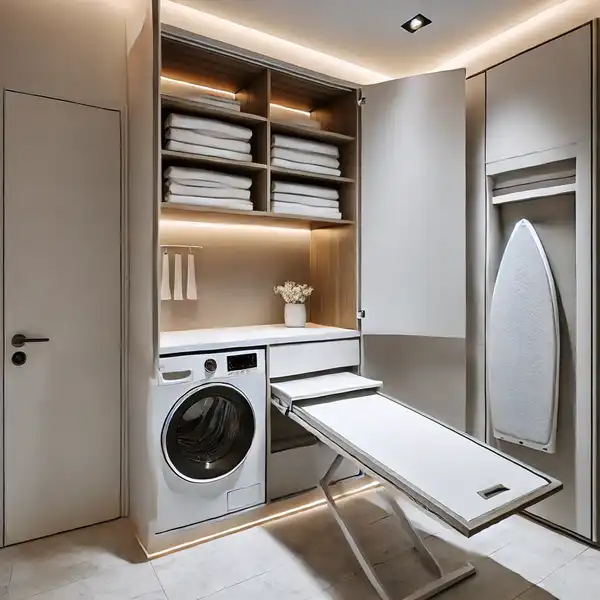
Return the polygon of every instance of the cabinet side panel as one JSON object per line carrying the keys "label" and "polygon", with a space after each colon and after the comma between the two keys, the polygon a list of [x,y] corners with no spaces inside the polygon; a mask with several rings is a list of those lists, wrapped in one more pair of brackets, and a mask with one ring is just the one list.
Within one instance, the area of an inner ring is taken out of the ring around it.
{"label": "cabinet side panel", "polygon": [[317,324],[353,329],[357,328],[357,304],[356,231],[354,226],[312,230],[310,246],[310,284],[315,288],[310,301],[310,320]]}
{"label": "cabinet side panel", "polygon": [[466,96],[467,100],[467,193],[466,200],[467,244],[467,340],[466,348],[467,366],[467,431],[480,439],[485,439],[485,276],[486,250],[486,187],[485,162],[485,73],[467,80]]}

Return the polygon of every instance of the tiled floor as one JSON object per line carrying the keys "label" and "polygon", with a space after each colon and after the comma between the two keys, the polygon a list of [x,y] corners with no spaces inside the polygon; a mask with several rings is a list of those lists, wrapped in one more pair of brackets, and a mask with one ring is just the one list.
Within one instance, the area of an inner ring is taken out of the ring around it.
{"label": "tiled floor", "polygon": [[[248,530],[148,562],[137,545],[126,521],[113,522],[5,549],[0,551],[0,600],[197,600],[204,598],[211,600],[378,600],[342,538],[329,512],[323,507],[262,527]],[[469,559],[477,568],[477,574],[439,596],[443,600],[600,600],[600,552],[548,530],[522,517],[513,517],[469,540],[447,529],[408,503],[406,509],[411,519],[427,537],[426,543],[445,566],[459,565]],[[343,511],[353,525],[378,573],[395,598],[402,598],[429,580],[409,544],[380,506],[377,492],[373,490],[342,502]]]}

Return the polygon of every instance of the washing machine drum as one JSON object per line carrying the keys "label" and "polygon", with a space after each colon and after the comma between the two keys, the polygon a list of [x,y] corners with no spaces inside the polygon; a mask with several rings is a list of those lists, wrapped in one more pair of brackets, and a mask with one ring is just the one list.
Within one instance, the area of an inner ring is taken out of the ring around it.
{"label": "washing machine drum", "polygon": [[220,384],[202,386],[191,391],[180,399],[170,413],[164,425],[162,438],[163,452],[167,462],[177,475],[189,481],[202,482],[222,477],[232,472],[243,462],[251,447],[255,431],[255,420],[252,408],[246,397],[234,387]]}

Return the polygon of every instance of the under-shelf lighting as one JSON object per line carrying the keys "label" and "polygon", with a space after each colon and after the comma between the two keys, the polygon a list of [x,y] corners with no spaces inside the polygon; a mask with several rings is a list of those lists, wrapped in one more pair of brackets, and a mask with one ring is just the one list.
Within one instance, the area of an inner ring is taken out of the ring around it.
{"label": "under-shelf lighting", "polygon": [[[165,76],[161,76],[161,81],[176,84],[222,95],[225,95],[233,99],[236,99],[236,94],[232,92],[186,81],[172,78]],[[310,118],[311,116],[311,112],[289,107],[275,103],[271,103],[270,107],[292,112]]]}
{"label": "under-shelf lighting", "polygon": [[[325,505],[327,500],[325,498],[311,502],[264,517],[238,526],[187,542],[173,546],[167,549],[153,553],[146,552],[148,559],[153,559],[206,542],[251,528],[255,526],[261,525],[315,509]],[[332,499],[337,500],[351,497],[380,486],[380,482],[374,481],[353,490],[334,495]]]}
{"label": "under-shelf lighting", "polygon": [[224,223],[201,221],[195,221],[168,219],[161,218],[160,223],[161,227],[169,225],[170,226],[185,228],[190,227],[208,229],[233,229],[254,230],[262,232],[267,231],[299,233],[305,235],[310,233],[310,229],[299,227],[288,227],[276,224],[270,225],[264,225],[236,223]]}
{"label": "under-shelf lighting", "polygon": [[236,94],[232,92],[211,87],[199,84],[193,83],[164,76],[161,76],[161,81],[182,85],[189,87],[222,95],[225,95],[235,100]]}
{"label": "under-shelf lighting", "polygon": [[271,103],[270,106],[271,108],[275,108],[287,111],[304,116],[310,118],[311,116],[311,112],[293,108],[274,103]]}

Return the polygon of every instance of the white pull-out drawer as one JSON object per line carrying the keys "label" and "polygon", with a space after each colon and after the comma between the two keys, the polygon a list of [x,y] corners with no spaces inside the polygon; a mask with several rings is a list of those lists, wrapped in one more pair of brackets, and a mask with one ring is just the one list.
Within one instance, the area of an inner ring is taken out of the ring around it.
{"label": "white pull-out drawer", "polygon": [[269,350],[269,368],[270,378],[279,378],[346,367],[358,366],[360,362],[360,347],[359,338],[324,342],[272,345]]}
{"label": "white pull-out drawer", "polygon": [[[562,489],[562,484],[463,433],[436,421],[390,398],[367,389],[372,381],[356,376],[356,391],[337,395],[320,395],[307,379],[272,384],[275,405],[344,457],[355,461],[363,470],[388,487],[402,492],[466,536],[470,536]],[[335,382],[327,381],[328,375],[321,377],[322,389],[330,391]],[[305,398],[309,385],[313,393],[312,398]]]}

